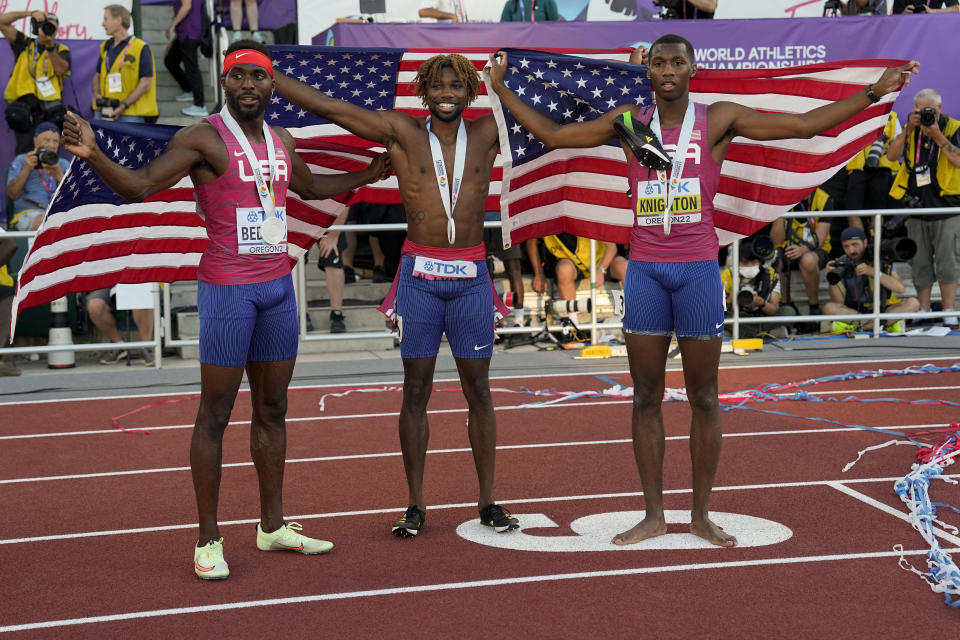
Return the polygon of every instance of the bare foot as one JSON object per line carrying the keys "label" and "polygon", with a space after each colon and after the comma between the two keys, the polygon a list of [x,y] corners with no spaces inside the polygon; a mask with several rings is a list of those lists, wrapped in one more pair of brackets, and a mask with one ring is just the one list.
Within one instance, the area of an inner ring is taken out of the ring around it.
{"label": "bare foot", "polygon": [[713,545],[724,547],[736,547],[737,541],[735,537],[727,533],[708,518],[701,520],[693,520],[690,525],[690,533],[697,536],[705,539]]}
{"label": "bare foot", "polygon": [[645,518],[641,522],[627,531],[617,534],[612,540],[612,544],[621,546],[638,543],[646,539],[658,536],[663,535],[667,532],[667,526],[664,518]]}

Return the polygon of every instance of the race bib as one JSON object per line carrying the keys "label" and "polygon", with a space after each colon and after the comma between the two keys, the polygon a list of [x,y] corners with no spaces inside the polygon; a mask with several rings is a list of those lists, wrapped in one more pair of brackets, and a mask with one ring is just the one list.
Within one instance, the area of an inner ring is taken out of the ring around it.
{"label": "race bib", "polygon": [[422,256],[416,256],[413,271],[413,276],[428,279],[462,279],[475,278],[477,274],[477,266],[473,261],[460,260],[446,261],[429,258]]}
{"label": "race bib", "polygon": [[122,84],[121,75],[118,71],[114,73],[108,73],[107,77],[108,87],[108,92],[112,94],[122,92]]}
{"label": "race bib", "polygon": [[264,209],[257,207],[238,207],[236,211],[238,252],[241,255],[257,255],[281,253],[287,253],[287,231],[285,221],[285,208],[277,207],[274,217],[267,221]]}
{"label": "race bib", "polygon": [[57,92],[48,76],[40,76],[36,78],[36,85],[39,96],[47,99],[56,97]]}
{"label": "race bib", "polygon": [[[680,180],[676,188],[676,193],[671,208],[671,224],[693,224],[701,221],[701,198],[699,178],[689,178]],[[642,226],[662,226],[666,204],[664,191],[660,183],[655,181],[638,182],[637,188],[636,207],[637,225]]]}

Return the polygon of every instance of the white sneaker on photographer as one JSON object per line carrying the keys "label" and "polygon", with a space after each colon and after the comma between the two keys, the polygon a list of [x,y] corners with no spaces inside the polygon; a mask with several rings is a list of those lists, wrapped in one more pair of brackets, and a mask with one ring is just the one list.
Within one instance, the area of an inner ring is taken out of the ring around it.
{"label": "white sneaker on photographer", "polygon": [[951,316],[943,317],[942,320],[945,326],[956,327],[960,326],[960,317],[955,315]]}
{"label": "white sneaker on photographer", "polygon": [[193,99],[193,92],[186,92],[176,96],[175,100],[178,102],[191,102]]}

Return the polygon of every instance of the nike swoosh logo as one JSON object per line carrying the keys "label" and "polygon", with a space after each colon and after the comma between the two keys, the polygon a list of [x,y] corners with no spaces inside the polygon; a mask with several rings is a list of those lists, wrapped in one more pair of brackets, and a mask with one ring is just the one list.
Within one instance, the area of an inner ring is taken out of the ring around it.
{"label": "nike swoosh logo", "polygon": [[204,567],[200,565],[199,561],[196,561],[195,564],[196,569],[203,572],[207,572],[211,571],[216,567]]}
{"label": "nike swoosh logo", "polygon": [[480,346],[476,346],[475,344],[474,349],[475,351],[479,351],[484,349],[491,345],[488,344],[486,345]]}
{"label": "nike swoosh logo", "polygon": [[234,156],[238,157],[242,157],[245,156],[245,151],[241,150],[235,150],[234,152]]}
{"label": "nike swoosh logo", "polygon": [[720,328],[724,326],[724,323],[722,322],[720,323],[715,325],[715,328]]}
{"label": "nike swoosh logo", "polygon": [[249,55],[249,52],[242,52],[235,54],[235,56],[233,57],[238,58],[247,55]]}
{"label": "nike swoosh logo", "polygon": [[304,550],[303,549],[303,544],[297,547],[293,547],[281,544],[282,543],[274,543],[279,546],[289,550],[300,551]]}

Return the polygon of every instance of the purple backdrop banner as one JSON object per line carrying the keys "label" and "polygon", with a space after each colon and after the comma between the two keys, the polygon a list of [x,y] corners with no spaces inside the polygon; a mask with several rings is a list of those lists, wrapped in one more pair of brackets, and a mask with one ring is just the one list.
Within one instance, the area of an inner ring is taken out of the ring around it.
{"label": "purple backdrop banner", "polygon": [[[259,26],[263,29],[274,29],[290,23],[296,22],[296,0],[257,0]],[[222,7],[224,23],[228,28],[232,28],[228,12],[229,0],[219,0],[214,3],[215,7]],[[149,5],[162,4],[173,5],[172,0],[140,0],[142,5]]]}
{"label": "purple backdrop banner", "polygon": [[612,48],[648,44],[664,33],[676,33],[689,39],[696,48],[698,65],[705,68],[745,68],[790,66],[833,60],[868,58],[914,59],[920,61],[920,75],[912,78],[910,87],[903,91],[894,106],[899,115],[912,109],[912,96],[922,88],[936,88],[944,97],[944,113],[960,119],[960,85],[956,81],[956,60],[960,59],[960,41],[956,38],[960,15],[949,14],[830,18],[687,21],[578,22],[443,24],[339,23],[313,38],[314,45],[381,46],[405,48],[484,47],[523,47]]}

